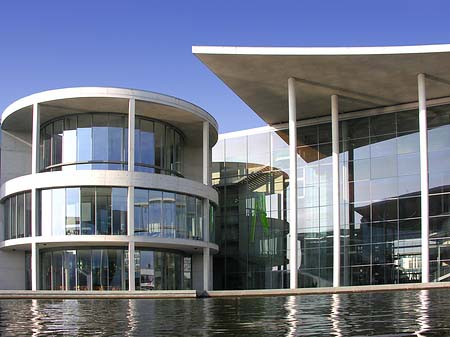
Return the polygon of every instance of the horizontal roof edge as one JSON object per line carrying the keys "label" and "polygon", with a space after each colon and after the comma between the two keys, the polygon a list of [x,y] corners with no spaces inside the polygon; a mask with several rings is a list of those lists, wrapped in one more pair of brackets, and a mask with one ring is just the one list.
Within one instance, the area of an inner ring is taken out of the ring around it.
{"label": "horizontal roof edge", "polygon": [[405,54],[435,53],[450,52],[450,44],[437,44],[433,45],[422,45],[400,46],[384,46],[362,47],[255,47],[233,46],[193,46],[191,51],[195,54],[239,55],[293,55],[297,56],[306,55],[310,56],[313,55],[337,55],[382,55]]}

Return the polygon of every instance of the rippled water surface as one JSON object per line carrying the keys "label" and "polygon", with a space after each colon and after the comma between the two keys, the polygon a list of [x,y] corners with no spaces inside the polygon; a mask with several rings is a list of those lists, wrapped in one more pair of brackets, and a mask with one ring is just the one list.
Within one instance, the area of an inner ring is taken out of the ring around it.
{"label": "rippled water surface", "polygon": [[246,298],[154,300],[146,299],[120,300],[0,300],[0,336],[6,336],[204,336],[216,335],[233,336],[373,336],[450,336],[450,290],[423,290],[418,291],[352,294]]}

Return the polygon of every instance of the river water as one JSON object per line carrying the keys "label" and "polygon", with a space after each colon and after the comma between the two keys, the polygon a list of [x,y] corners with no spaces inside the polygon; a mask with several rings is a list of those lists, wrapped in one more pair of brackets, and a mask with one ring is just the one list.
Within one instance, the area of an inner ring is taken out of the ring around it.
{"label": "river water", "polygon": [[450,336],[450,290],[435,290],[406,291],[379,293],[368,293],[329,295],[313,295],[278,297],[194,299],[172,299],[162,300],[144,299],[56,300],[0,300],[0,336],[209,336],[213,335],[232,336],[370,336]]}

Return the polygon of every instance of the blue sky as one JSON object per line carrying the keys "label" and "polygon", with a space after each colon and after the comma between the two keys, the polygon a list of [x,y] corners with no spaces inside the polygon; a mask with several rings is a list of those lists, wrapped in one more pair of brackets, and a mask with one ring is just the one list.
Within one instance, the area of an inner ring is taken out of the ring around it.
{"label": "blue sky", "polygon": [[191,45],[305,46],[364,46],[450,43],[450,1],[446,0],[332,1],[279,0],[173,1],[168,0],[150,1],[79,0],[73,1],[37,1],[5,0],[0,3],[0,112],[16,99],[43,90],[75,86],[116,86],[143,89],[173,95],[195,103],[208,111],[218,120],[221,133],[265,125],[262,121],[191,53]]}

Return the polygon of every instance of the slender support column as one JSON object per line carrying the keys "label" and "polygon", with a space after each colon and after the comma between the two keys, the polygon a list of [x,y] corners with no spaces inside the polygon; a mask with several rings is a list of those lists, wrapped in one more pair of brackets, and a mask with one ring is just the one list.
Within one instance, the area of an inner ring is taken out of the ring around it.
{"label": "slender support column", "polygon": [[332,170],[333,184],[332,182],[333,190],[332,194],[333,196],[333,287],[340,287],[340,213],[339,190],[339,120],[338,99],[337,95],[331,95],[332,143]]}
{"label": "slender support column", "polygon": [[[135,141],[135,99],[131,98],[129,101],[128,122],[128,171],[134,172],[134,165],[135,159],[134,155]],[[128,186],[127,207],[127,233],[129,237],[134,236],[134,186]],[[128,252],[129,282],[128,286],[130,291],[135,291],[135,261],[134,257],[135,247],[135,242],[129,242],[128,247]]]}
{"label": "slender support column", "polygon": [[31,274],[32,290],[35,291],[39,289],[39,250],[37,246],[36,242],[32,242],[31,249]]}
{"label": "slender support column", "polygon": [[204,120],[203,125],[203,161],[202,159],[203,165],[203,184],[207,185],[211,185],[209,184],[211,178],[210,175],[210,154],[209,133],[209,122]]}
{"label": "slender support column", "polygon": [[128,123],[128,171],[134,171],[134,165],[135,159],[134,155],[135,141],[135,100],[136,99],[132,98],[129,100]]}
{"label": "slender support column", "polygon": [[33,104],[32,127],[32,169],[31,167],[32,174],[35,174],[39,172],[39,150],[40,128],[40,113],[39,104],[35,103],[36,104]]}
{"label": "slender support column", "polygon": [[293,289],[297,288],[298,284],[297,253],[297,242],[298,244],[297,235],[297,129],[296,124],[297,120],[296,103],[295,80],[294,78],[289,78],[288,83],[289,118],[289,154],[290,164],[289,187],[290,201],[289,205],[290,223],[289,229],[290,235],[290,254],[289,258],[290,272],[290,288]]}
{"label": "slender support column", "polygon": [[[205,121],[203,123],[203,184],[210,185],[210,161],[209,126],[209,122]],[[210,276],[210,250],[207,246],[203,250],[203,286],[204,290],[210,290],[210,286],[209,282]],[[203,199],[203,239],[205,242],[209,242],[209,199]]]}
{"label": "slender support column", "polygon": [[[36,175],[39,171],[39,151],[40,129],[40,108],[38,103],[33,104],[32,123],[32,162],[31,173]],[[36,243],[33,241],[31,248],[31,276],[32,290],[39,290],[39,250]],[[37,234],[38,214],[37,193],[36,188],[32,188],[31,193],[31,234],[34,238]]]}
{"label": "slender support column", "polygon": [[422,262],[422,283],[426,283],[429,282],[429,192],[428,169],[428,152],[427,129],[427,114],[426,99],[425,76],[424,74],[418,74],[418,92],[419,114],[419,127],[420,149],[421,198],[421,240],[422,244],[421,248]]}
{"label": "slender support column", "polygon": [[128,247],[128,262],[129,270],[128,272],[129,276],[129,280],[128,288],[129,286],[129,291],[134,291],[135,289],[135,261],[134,257],[135,253],[135,243],[133,242],[129,242]]}

